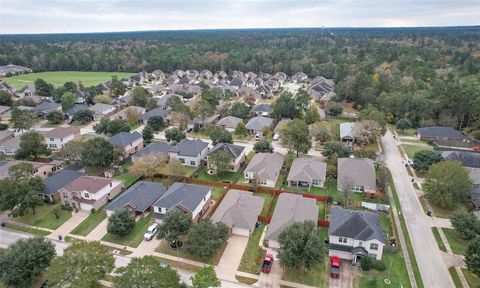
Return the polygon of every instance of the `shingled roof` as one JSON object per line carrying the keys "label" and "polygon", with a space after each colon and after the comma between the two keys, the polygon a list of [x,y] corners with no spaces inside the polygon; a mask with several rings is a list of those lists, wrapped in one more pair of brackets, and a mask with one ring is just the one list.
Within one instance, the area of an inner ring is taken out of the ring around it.
{"label": "shingled roof", "polygon": [[130,132],[121,132],[109,138],[110,142],[115,145],[119,145],[122,147],[126,147],[135,141],[136,141],[142,138],[142,135],[138,132],[128,133]]}
{"label": "shingled roof", "polygon": [[330,208],[330,218],[329,235],[352,238],[357,240],[366,241],[375,239],[384,244],[384,236],[381,225],[379,215],[375,213],[359,211],[347,210],[337,206],[335,206]]}
{"label": "shingled roof", "polygon": [[226,143],[219,143],[209,152],[209,156],[210,155],[219,151],[223,151],[227,153],[231,158],[235,159],[242,153],[245,148],[244,146],[237,145]]}
{"label": "shingled roof", "polygon": [[156,182],[138,181],[127,190],[119,197],[109,204],[106,208],[106,210],[115,211],[128,205],[133,208],[136,212],[140,213],[144,213],[156,201],[167,191],[167,187],[160,183]]}

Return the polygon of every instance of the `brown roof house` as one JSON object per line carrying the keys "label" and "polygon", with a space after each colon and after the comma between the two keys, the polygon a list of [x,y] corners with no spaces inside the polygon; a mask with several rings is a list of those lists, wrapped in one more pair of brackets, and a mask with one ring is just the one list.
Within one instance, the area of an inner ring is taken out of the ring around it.
{"label": "brown roof house", "polygon": [[43,134],[45,138],[47,144],[49,148],[55,151],[61,150],[67,142],[76,141],[81,141],[80,127],[58,127],[44,133]]}
{"label": "brown roof house", "polygon": [[124,186],[123,181],[115,179],[93,176],[83,176],[70,183],[59,190],[61,201],[65,206],[83,210],[90,211],[93,209],[97,210],[106,203],[108,200],[113,198],[121,192]]}
{"label": "brown roof house", "polygon": [[62,169],[63,161],[57,160],[52,161],[47,163],[41,162],[28,161],[12,160],[14,161],[9,161],[4,164],[0,166],[0,179],[3,179],[9,177],[9,169],[13,166],[17,165],[21,163],[28,163],[32,165],[32,175],[39,177],[43,179],[53,173]]}
{"label": "brown roof house", "polygon": [[373,195],[377,192],[375,168],[374,165],[374,161],[370,159],[360,159],[342,158],[338,158],[337,185],[337,190],[342,191],[345,189],[349,189],[353,192],[365,194]]}

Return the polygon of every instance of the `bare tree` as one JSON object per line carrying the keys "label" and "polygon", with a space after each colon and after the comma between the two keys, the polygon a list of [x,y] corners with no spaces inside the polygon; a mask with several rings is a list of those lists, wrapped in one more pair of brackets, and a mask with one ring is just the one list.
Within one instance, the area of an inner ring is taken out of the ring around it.
{"label": "bare tree", "polygon": [[351,178],[347,178],[342,185],[342,189],[341,192],[343,196],[344,200],[344,207],[347,208],[348,208],[348,198],[352,195],[353,191],[352,192],[353,185],[353,181]]}

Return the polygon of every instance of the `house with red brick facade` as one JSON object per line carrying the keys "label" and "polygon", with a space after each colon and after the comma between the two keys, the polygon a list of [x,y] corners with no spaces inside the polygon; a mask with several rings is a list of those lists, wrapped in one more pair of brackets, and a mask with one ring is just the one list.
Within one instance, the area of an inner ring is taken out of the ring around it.
{"label": "house with red brick facade", "polygon": [[110,137],[109,141],[121,151],[123,152],[125,159],[137,152],[144,148],[144,145],[142,135],[138,132],[128,133],[130,132],[122,132]]}

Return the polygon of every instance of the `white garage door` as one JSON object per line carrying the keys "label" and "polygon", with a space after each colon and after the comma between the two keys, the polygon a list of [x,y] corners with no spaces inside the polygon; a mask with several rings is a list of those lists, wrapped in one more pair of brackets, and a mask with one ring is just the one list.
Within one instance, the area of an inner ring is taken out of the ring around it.
{"label": "white garage door", "polygon": [[236,227],[232,228],[232,234],[241,236],[245,236],[249,237],[250,235],[249,230],[244,228],[234,228]]}
{"label": "white garage door", "polygon": [[90,210],[94,207],[92,205],[83,203],[80,203],[80,209],[83,210],[88,211],[92,211]]}
{"label": "white garage door", "polygon": [[352,254],[349,252],[334,250],[329,250],[329,256],[336,256],[342,259],[347,260],[352,260]]}

